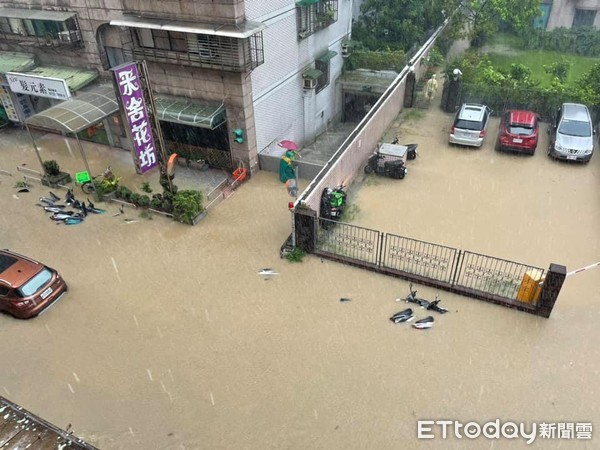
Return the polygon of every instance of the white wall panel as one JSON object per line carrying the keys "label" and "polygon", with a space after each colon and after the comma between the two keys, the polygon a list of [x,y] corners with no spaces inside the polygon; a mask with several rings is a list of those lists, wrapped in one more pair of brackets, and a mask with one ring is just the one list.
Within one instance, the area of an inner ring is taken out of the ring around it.
{"label": "white wall panel", "polygon": [[264,20],[263,16],[271,14],[283,8],[295,6],[295,0],[245,0],[245,12],[247,20]]}
{"label": "white wall panel", "polygon": [[279,86],[261,98],[259,102],[255,102],[254,106],[257,146],[257,151],[270,150],[277,150],[276,144],[279,140],[287,139],[302,143],[304,135],[303,93],[298,76],[284,84]]}
{"label": "white wall panel", "polygon": [[255,69],[252,73],[253,92],[256,99],[263,95],[267,89],[271,88],[282,82],[299,71],[299,66],[298,43],[295,32],[296,28],[295,14],[290,14],[280,20],[269,24],[267,29],[263,31],[264,63]]}

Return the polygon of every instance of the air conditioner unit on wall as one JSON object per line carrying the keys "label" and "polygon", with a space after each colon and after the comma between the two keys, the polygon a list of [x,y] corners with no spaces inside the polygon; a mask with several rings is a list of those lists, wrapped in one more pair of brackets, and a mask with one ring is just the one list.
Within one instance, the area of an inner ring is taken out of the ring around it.
{"label": "air conditioner unit on wall", "polygon": [[306,89],[315,89],[317,85],[317,80],[312,78],[303,78],[303,88]]}
{"label": "air conditioner unit on wall", "polygon": [[65,30],[67,31],[62,31],[58,32],[58,37],[60,42],[68,43],[79,42],[80,40],[79,34],[78,31],[74,30]]}

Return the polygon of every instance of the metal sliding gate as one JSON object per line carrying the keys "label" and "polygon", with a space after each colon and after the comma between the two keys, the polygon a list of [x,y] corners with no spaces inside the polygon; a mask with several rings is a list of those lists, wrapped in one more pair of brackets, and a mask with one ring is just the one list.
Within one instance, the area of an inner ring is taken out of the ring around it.
{"label": "metal sliding gate", "polygon": [[535,313],[539,294],[532,297],[529,302],[520,301],[517,297],[526,276],[533,275],[540,281],[546,276],[546,271],[541,268],[472,252],[352,225],[318,218],[314,223],[316,227],[314,253],[350,264],[368,268],[409,279],[455,292]]}

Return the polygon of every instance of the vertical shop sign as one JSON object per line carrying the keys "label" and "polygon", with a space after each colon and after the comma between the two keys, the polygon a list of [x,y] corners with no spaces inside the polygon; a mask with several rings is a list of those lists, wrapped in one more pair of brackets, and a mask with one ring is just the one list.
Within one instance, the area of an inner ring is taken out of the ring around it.
{"label": "vertical shop sign", "polygon": [[134,62],[121,65],[113,69],[117,86],[119,91],[121,103],[126,116],[133,144],[136,163],[141,173],[144,173],[159,165],[159,164],[150,122],[147,112],[145,101],[137,64]]}

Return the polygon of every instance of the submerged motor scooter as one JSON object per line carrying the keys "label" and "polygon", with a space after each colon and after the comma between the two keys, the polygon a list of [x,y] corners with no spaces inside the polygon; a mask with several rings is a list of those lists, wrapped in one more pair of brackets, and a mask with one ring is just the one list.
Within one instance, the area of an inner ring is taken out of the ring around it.
{"label": "submerged motor scooter", "polygon": [[326,187],[322,193],[320,205],[320,219],[329,219],[320,221],[322,227],[326,229],[330,227],[332,224],[329,220],[339,221],[345,209],[347,196],[343,189],[343,186],[339,186],[335,188]]}

